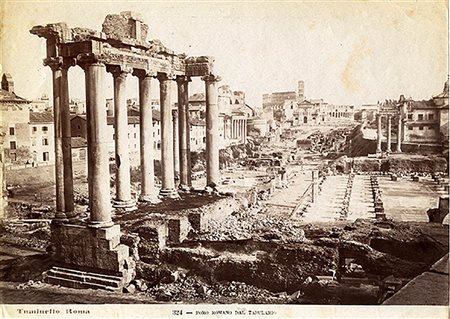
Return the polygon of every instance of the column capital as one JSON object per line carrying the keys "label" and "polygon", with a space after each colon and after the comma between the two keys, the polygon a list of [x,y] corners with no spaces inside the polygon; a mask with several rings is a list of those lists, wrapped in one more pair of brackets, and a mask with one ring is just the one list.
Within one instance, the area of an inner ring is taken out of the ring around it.
{"label": "column capital", "polygon": [[107,58],[106,56],[102,54],[87,53],[78,54],[78,55],[76,59],[77,60],[77,64],[81,66],[84,70],[85,69],[91,65],[99,65],[104,66],[107,62]]}
{"label": "column capital", "polygon": [[68,69],[72,66],[76,65],[76,59],[70,58],[66,58],[59,56],[57,57],[51,57],[44,59],[44,65],[49,66],[53,71],[65,69],[67,70]]}
{"label": "column capital", "polygon": [[132,75],[138,77],[140,79],[142,79],[148,77],[155,77],[156,75],[154,71],[141,69],[133,69]]}
{"label": "column capital", "polygon": [[173,74],[167,73],[158,72],[156,76],[156,77],[160,82],[163,81],[173,80],[175,79]]}
{"label": "column capital", "polygon": [[183,84],[187,82],[191,82],[192,81],[190,76],[187,76],[183,75],[181,76],[176,76],[176,77],[175,81],[179,84]]}
{"label": "column capital", "polygon": [[217,82],[221,81],[221,78],[220,77],[216,75],[211,74],[209,75],[203,76],[201,79],[206,82]]}
{"label": "column capital", "polygon": [[112,74],[114,78],[119,76],[125,78],[126,78],[127,75],[133,72],[133,68],[128,66],[122,65],[107,65],[106,67],[106,71]]}

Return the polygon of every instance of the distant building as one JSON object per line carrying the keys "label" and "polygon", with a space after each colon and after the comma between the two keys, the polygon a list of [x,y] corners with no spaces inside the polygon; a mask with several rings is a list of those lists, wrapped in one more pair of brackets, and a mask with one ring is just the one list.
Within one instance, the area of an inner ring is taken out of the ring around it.
{"label": "distant building", "polygon": [[[219,135],[221,142],[221,149],[233,144],[245,143],[248,130],[247,125],[247,120],[255,115],[255,110],[247,104],[245,102],[245,93],[241,91],[232,91],[228,85],[224,85],[218,88],[219,127]],[[194,120],[205,120],[206,114],[206,101],[204,93],[200,93],[189,96],[189,110],[190,118]]]}
{"label": "distant building", "polygon": [[1,114],[0,119],[0,127],[4,136],[2,147],[4,151],[5,161],[6,164],[19,164],[31,160],[29,152],[30,140],[29,130],[30,112],[29,105],[32,102],[15,94],[14,89],[14,85],[12,77],[8,74],[3,74],[1,83],[0,100],[0,110]]}
{"label": "distant building", "polygon": [[206,122],[203,120],[197,119],[193,118],[195,119],[190,119],[190,150],[193,151],[200,151],[206,149]]}
{"label": "distant building", "polygon": [[[133,163],[137,165],[140,154],[140,128],[139,116],[128,116],[128,141],[130,157]],[[73,115],[71,118],[71,126],[72,138],[76,137],[86,139],[87,137],[87,130],[86,115]],[[160,159],[161,140],[160,119],[160,112],[154,109],[152,113],[153,125],[153,137],[154,143],[155,159]],[[115,143],[114,120],[114,116],[107,116],[107,127],[108,147],[110,158],[115,158]]]}
{"label": "distant building", "polygon": [[30,116],[29,125],[30,132],[29,137],[31,144],[30,148],[33,162],[38,163],[50,163],[54,162],[55,158],[54,149],[54,124],[53,115],[49,112],[30,112]]}
{"label": "distant building", "polygon": [[265,119],[274,119],[279,122],[287,123],[292,126],[305,125],[319,125],[330,121],[341,120],[354,120],[355,108],[351,105],[335,105],[324,102],[323,99],[306,99],[305,94],[305,85],[304,81],[298,81],[297,93],[293,91],[281,92],[276,92],[263,95],[263,111]]}
{"label": "distant building", "polygon": [[429,100],[417,101],[405,101],[404,104],[407,108],[404,108],[405,114],[405,126],[403,138],[404,142],[407,142],[417,144],[437,144],[448,143],[448,112],[449,108],[448,99],[449,94],[448,89],[448,80],[444,86],[443,92]]}

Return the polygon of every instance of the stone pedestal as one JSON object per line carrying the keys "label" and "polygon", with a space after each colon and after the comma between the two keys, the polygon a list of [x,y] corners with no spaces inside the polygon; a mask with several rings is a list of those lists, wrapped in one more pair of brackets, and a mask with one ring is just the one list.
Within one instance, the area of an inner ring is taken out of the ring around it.
{"label": "stone pedestal", "polygon": [[120,243],[121,234],[119,225],[115,225],[107,228],[93,228],[86,225],[64,224],[58,224],[54,223],[51,225],[52,239],[52,243],[55,248],[55,252],[54,259],[55,265],[47,274],[46,281],[53,284],[77,288],[95,288],[113,290],[120,290],[130,282],[135,276],[135,262],[129,255],[129,247]]}

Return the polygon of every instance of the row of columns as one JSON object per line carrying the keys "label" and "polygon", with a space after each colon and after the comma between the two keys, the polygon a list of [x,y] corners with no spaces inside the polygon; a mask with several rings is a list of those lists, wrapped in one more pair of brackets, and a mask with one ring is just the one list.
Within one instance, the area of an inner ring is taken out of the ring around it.
{"label": "row of columns", "polygon": [[[381,154],[382,150],[382,116],[381,114],[377,114],[377,147],[376,152]],[[392,141],[391,134],[392,127],[391,118],[391,114],[387,114],[386,116],[387,120],[387,139],[386,152],[390,153],[391,151],[392,153],[391,146]],[[400,115],[399,114],[397,125],[398,125],[397,136],[396,152],[399,153],[401,152],[402,134],[403,125],[402,124],[402,119]]]}
{"label": "row of columns", "polygon": [[246,141],[247,129],[246,120],[244,119],[232,119],[231,128],[231,138],[234,139],[240,139],[244,144]]}
{"label": "row of columns", "polygon": [[[105,71],[112,73],[114,81],[115,134],[116,172],[116,197],[113,204],[118,207],[129,207],[134,206],[131,195],[130,165],[128,145],[128,121],[125,92],[127,75],[131,73],[139,78],[141,190],[139,201],[155,202],[157,199],[154,182],[154,160],[152,114],[150,90],[153,74],[142,70],[136,70],[120,66],[107,66],[100,61],[80,60],[80,64],[85,72],[87,122],[89,207],[90,211],[90,226],[95,227],[112,227],[109,182],[110,184],[107,126],[107,115],[104,108],[105,98],[104,91]],[[158,73],[156,77],[159,81],[161,116],[161,151],[162,185],[160,195],[166,197],[178,197],[175,182],[175,174],[180,174],[180,185],[191,187],[190,166],[188,91],[189,76],[180,76],[176,78],[178,89],[178,115],[172,118],[172,105],[171,100],[172,78],[164,73]],[[67,72],[70,65],[57,60],[46,62],[52,67],[53,79],[55,137],[55,156],[57,220],[66,220],[74,217],[73,188],[69,102]],[[205,82],[206,94],[206,130],[207,186],[216,187],[219,183],[219,138],[217,94],[216,84],[218,77],[210,75],[202,78]]]}

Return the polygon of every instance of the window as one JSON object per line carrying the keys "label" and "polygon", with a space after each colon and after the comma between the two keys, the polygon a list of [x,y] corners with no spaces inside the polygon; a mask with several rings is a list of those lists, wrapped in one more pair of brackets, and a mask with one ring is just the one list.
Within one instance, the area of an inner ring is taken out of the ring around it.
{"label": "window", "polygon": [[48,145],[48,139],[47,138],[43,138],[42,141],[42,145]]}
{"label": "window", "polygon": [[10,141],[10,148],[11,150],[15,150],[17,148],[16,143],[15,141]]}
{"label": "window", "polygon": [[49,152],[43,152],[43,161],[45,162],[49,161]]}
{"label": "window", "polygon": [[408,130],[413,130],[413,127],[412,126],[408,126]]}
{"label": "window", "polygon": [[428,116],[428,120],[434,120],[434,114],[429,114]]}
{"label": "window", "polygon": [[47,126],[43,126],[42,129],[43,132],[47,132],[48,131],[48,127]]}
{"label": "window", "polygon": [[34,135],[37,131],[37,127],[33,126],[32,131],[32,132]]}
{"label": "window", "polygon": [[418,120],[421,121],[424,119],[424,115],[423,114],[419,114],[418,116]]}
{"label": "window", "polygon": [[137,134],[135,132],[134,134],[134,138],[136,139],[137,138]]}
{"label": "window", "polygon": [[158,141],[157,148],[159,151],[161,149],[161,145]]}
{"label": "window", "polygon": [[413,114],[408,114],[408,120],[413,120]]}
{"label": "window", "polygon": [[78,125],[77,128],[80,129],[81,129],[81,125]]}
{"label": "window", "polygon": [[115,140],[115,134],[113,132],[113,140]]}
{"label": "window", "polygon": [[203,137],[203,143],[206,143],[206,137]]}
{"label": "window", "polygon": [[15,153],[10,153],[10,157],[11,161],[17,161],[17,154]]}
{"label": "window", "polygon": [[423,126],[419,126],[419,130],[423,130],[425,128]]}
{"label": "window", "polygon": [[11,135],[15,135],[15,128],[14,127],[10,127],[9,130],[9,134]]}

